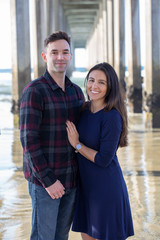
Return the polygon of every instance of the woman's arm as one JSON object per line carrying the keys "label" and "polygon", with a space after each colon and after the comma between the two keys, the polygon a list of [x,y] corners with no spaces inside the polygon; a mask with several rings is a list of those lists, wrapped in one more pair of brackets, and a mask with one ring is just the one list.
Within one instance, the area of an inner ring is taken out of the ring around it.
{"label": "woman's arm", "polygon": [[97,153],[98,152],[94,150],[90,148],[89,148],[81,143],[80,143],[79,139],[79,135],[74,124],[72,122],[68,121],[66,122],[67,128],[68,138],[71,145],[76,149],[76,145],[81,144],[82,148],[78,150],[79,153],[89,160],[93,162],[94,162],[95,156]]}
{"label": "woman's arm", "polygon": [[[114,111],[106,113],[105,117],[103,120],[103,125],[102,129],[103,129],[100,134],[100,144],[98,152],[93,149],[89,148],[82,143],[82,148],[78,152],[89,160],[102,167],[107,167],[111,163],[114,158],[116,154],[122,129],[122,120],[120,114],[116,111],[114,109]],[[80,143],[79,138],[78,132],[77,132],[76,128],[73,123],[69,122],[67,122],[67,129],[69,140],[71,144],[76,149],[76,145]]]}

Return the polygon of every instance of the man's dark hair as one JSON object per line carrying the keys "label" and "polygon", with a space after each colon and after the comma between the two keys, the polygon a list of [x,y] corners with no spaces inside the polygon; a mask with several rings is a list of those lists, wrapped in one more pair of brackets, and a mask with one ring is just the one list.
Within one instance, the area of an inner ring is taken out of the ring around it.
{"label": "man's dark hair", "polygon": [[71,39],[70,41],[70,36],[67,36],[69,35],[65,32],[59,31],[57,31],[53,33],[47,37],[44,41],[44,48],[46,48],[49,43],[52,42],[63,39],[67,41],[70,47],[70,43]]}

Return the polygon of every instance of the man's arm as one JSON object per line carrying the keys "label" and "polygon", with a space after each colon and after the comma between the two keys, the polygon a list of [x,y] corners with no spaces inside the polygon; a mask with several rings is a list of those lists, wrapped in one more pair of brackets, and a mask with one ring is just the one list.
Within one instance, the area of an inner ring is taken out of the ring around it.
{"label": "man's arm", "polygon": [[32,173],[38,180],[43,186],[45,188],[47,188],[55,183],[57,180],[54,175],[54,173],[52,169],[48,167],[48,164],[46,159],[41,148],[40,139],[40,128],[42,121],[43,107],[43,100],[41,95],[37,90],[37,89],[33,87],[28,87],[24,92],[22,96],[20,108],[20,137],[24,152],[24,156],[27,162],[28,166],[32,171]]}

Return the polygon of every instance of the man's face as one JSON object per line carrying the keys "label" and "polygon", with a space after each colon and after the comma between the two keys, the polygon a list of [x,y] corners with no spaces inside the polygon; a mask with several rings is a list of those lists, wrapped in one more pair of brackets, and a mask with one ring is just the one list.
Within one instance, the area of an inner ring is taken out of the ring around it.
{"label": "man's face", "polygon": [[65,73],[68,65],[71,59],[72,59],[72,55],[70,51],[70,47],[67,41],[62,39],[63,40],[58,40],[54,42],[50,42],[47,47],[45,52],[42,53],[42,57],[43,59],[47,64],[47,68],[50,73]]}

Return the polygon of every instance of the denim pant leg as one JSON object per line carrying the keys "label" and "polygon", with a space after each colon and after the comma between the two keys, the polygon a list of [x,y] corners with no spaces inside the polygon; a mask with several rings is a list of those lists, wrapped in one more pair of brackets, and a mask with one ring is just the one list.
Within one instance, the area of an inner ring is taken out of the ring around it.
{"label": "denim pant leg", "polygon": [[57,221],[58,212],[60,203],[60,199],[56,199],[54,200],[52,199],[44,188],[40,186],[38,186],[30,182],[29,183],[29,193],[31,197],[32,201],[32,223],[31,240],[54,240],[55,236]]}
{"label": "denim pant leg", "polygon": [[75,204],[76,192],[76,188],[69,190],[66,191],[64,196],[61,198],[59,208],[57,223],[56,233],[55,238],[54,240],[68,240],[69,231],[72,223],[74,210]]}

